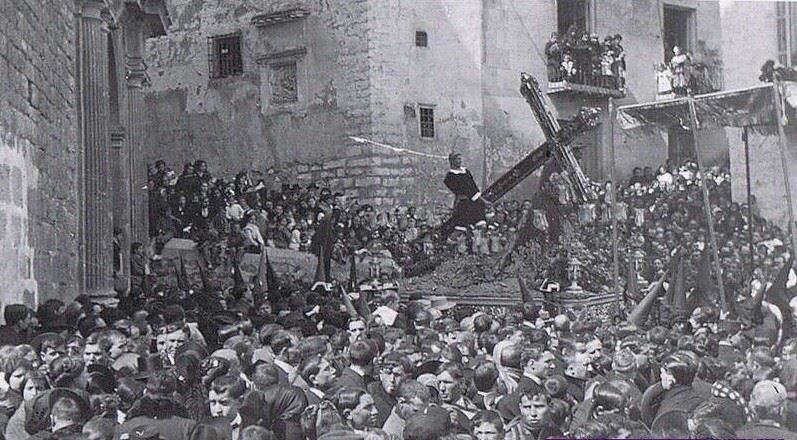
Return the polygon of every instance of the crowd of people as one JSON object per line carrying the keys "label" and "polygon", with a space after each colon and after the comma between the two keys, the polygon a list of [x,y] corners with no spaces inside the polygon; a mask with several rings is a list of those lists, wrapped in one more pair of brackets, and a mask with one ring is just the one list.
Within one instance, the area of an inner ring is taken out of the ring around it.
{"label": "crowd of people", "polygon": [[[623,275],[629,267],[624,261],[633,260],[639,277],[652,284],[667,268],[674,249],[681,247],[688,255],[687,288],[696,287],[695,280],[701,257],[709,251],[709,237],[699,173],[695,162],[688,160],[681,165],[666,163],[655,172],[649,167],[634,169],[630,180],[617,188],[616,218],[619,224],[619,245]],[[537,209],[531,217],[544,220],[532,222],[535,234],[542,234],[550,261],[559,261],[559,264],[546,264],[547,269],[540,271],[538,279],[567,280],[564,271],[569,258],[576,257],[583,265],[582,285],[592,292],[607,291],[612,284],[611,276],[613,262],[611,225],[612,215],[610,193],[611,181],[601,186],[594,186],[599,199],[594,202],[576,205],[566,186],[549,184],[548,188],[556,206],[553,212]],[[724,285],[730,291],[743,291],[751,278],[771,279],[788,258],[787,240],[781,228],[761,217],[754,197],[752,206],[732,201],[730,176],[726,168],[713,167],[705,172],[720,257],[722,261]],[[546,240],[551,231],[557,234],[563,227],[569,235],[567,240]],[[550,226],[561,217],[565,226]]]}
{"label": "crowd of people", "polygon": [[[176,273],[137,246],[136,263],[146,268],[140,275],[151,280],[120,294],[118,305],[98,304],[85,295],[68,302],[50,298],[33,311],[21,304],[6,305],[0,335],[0,431],[6,439],[175,440],[455,439],[634,438],[797,438],[797,302],[788,300],[792,261],[783,232],[757,215],[748,223],[745,207],[730,202],[728,173],[717,167],[699,174],[693,163],[667,164],[657,171],[636,169],[630,182],[618,187],[617,210],[611,211],[605,185],[597,202],[579,206],[554,172],[543,189],[545,204],[511,203],[487,206],[488,225],[510,225],[529,236],[528,244],[545,249],[543,267],[577,255],[589,275],[581,283],[609,286],[611,216],[619,223],[623,259],[634,257],[634,275],[654,285],[639,298],[629,298],[627,312],[608,320],[590,318],[586,310],[567,310],[526,302],[493,314],[436,297],[413,296],[403,303],[395,284],[372,291],[347,292],[342,283],[314,289],[293,280],[272,280],[266,288],[239,279],[229,288],[229,270],[211,270],[211,265],[230,265],[230,249],[263,248],[269,241],[304,250],[313,246],[312,226],[333,215],[346,216],[344,242],[361,244],[385,238],[367,221],[380,215],[364,206],[346,209],[342,195],[324,189],[290,186],[267,192],[243,173],[230,183],[211,177],[200,160],[178,177],[160,163],[151,172],[153,238],[190,237],[206,244],[202,283],[171,282]],[[724,308],[711,281],[699,281],[701,263],[689,264],[682,282],[672,272],[673,261],[704,256],[708,238],[698,182],[708,182],[723,266],[721,277],[734,307]],[[670,297],[680,284],[702,300],[682,313],[665,314],[667,300],[648,301],[654,295]],[[746,236],[751,226],[756,245],[750,256]],[[398,219],[408,221],[419,214],[407,208]],[[464,236],[474,253],[474,229]]]}
{"label": "crowd of people", "polygon": [[224,257],[239,255],[241,251],[259,252],[265,246],[319,253],[321,244],[329,258],[345,264],[352,253],[365,250],[376,253],[382,252],[404,265],[429,255],[454,253],[493,254],[500,253],[512,239],[520,220],[523,205],[515,201],[501,202],[490,209],[490,223],[474,228],[475,239],[457,236],[441,247],[435,230],[444,214],[413,206],[398,207],[393,210],[380,210],[315,183],[303,185],[283,183],[274,188],[263,180],[254,181],[247,172],[241,172],[233,179],[216,178],[209,172],[205,160],[185,164],[179,176],[162,161],[157,161],[149,172],[150,236],[162,245],[172,238],[190,238],[198,243],[206,260],[213,265],[222,264]]}
{"label": "crowd of people", "polygon": [[625,53],[622,43],[622,38],[620,34],[606,36],[602,42],[597,34],[590,34],[579,29],[575,26],[571,26],[563,37],[554,32],[545,47],[546,62],[549,82],[556,82],[567,81],[573,83],[617,89],[625,89]]}

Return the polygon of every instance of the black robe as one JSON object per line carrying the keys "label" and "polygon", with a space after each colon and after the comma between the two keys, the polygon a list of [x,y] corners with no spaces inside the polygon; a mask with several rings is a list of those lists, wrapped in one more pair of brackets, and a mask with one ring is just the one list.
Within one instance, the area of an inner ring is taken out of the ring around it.
{"label": "black robe", "polygon": [[480,199],[480,192],[469,170],[463,168],[461,172],[449,171],[444,180],[444,184],[455,194],[455,202],[452,216],[453,226],[466,227],[478,222],[485,220],[485,204]]}

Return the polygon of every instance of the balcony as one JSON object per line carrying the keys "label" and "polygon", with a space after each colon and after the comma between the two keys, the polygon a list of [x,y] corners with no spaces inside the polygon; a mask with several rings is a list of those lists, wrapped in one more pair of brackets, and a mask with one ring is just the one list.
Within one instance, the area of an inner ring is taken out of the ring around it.
{"label": "balcony", "polygon": [[675,72],[669,67],[665,65],[659,65],[656,72],[657,93],[656,100],[663,100],[677,98],[692,95],[699,95],[721,91],[723,88],[723,71],[721,65],[711,65],[703,63],[694,63],[685,65],[682,69],[676,69]]}
{"label": "balcony", "polygon": [[566,60],[561,63],[558,69],[549,61],[548,70],[548,94],[560,94],[567,93],[589,95],[593,96],[621,98],[625,96],[625,73],[620,61],[600,64],[590,62],[578,63],[574,61]]}

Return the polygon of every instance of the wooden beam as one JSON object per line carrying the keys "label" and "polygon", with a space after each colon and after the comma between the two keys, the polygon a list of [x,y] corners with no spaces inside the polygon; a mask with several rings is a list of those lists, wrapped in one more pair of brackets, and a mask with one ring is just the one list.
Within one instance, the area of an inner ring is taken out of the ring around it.
{"label": "wooden beam", "polygon": [[702,154],[698,135],[699,123],[695,106],[694,99],[691,95],[688,99],[689,112],[696,156],[698,170],[701,174],[701,186],[703,197],[705,213],[708,225],[710,245],[714,259],[714,266],[717,276],[720,298],[721,309],[727,312],[732,311],[726,301],[721,268],[712,214],[708,189],[706,184],[705,171],[702,161]]}
{"label": "wooden beam", "polygon": [[785,190],[789,219],[789,223],[788,227],[792,256],[797,255],[797,250],[795,249],[794,228],[795,224],[793,202],[787,162],[788,161],[785,132],[783,127],[785,116],[781,94],[781,90],[780,86],[781,82],[778,74],[775,74],[772,86],[773,88],[773,96],[776,113],[776,123],[778,131],[778,140],[781,158]]}
{"label": "wooden beam", "polygon": [[615,108],[614,99],[610,97],[608,102],[609,130],[610,167],[609,171],[611,183],[611,193],[609,194],[611,203],[610,207],[611,211],[612,243],[613,271],[612,285],[616,298],[616,310],[617,316],[620,316],[622,311],[621,304],[622,295],[619,288],[619,279],[618,228],[616,204],[617,191],[616,170],[616,157],[614,137],[614,128]]}

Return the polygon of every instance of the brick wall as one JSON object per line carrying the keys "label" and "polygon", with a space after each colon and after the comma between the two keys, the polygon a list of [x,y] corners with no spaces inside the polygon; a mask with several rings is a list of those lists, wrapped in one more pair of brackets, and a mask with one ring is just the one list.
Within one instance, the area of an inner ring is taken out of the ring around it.
{"label": "brick wall", "polygon": [[0,122],[0,281],[0,300],[4,304],[23,301],[32,305],[36,298],[63,297],[76,294],[78,284],[77,251],[78,196],[76,96],[74,70],[74,5],[73,1],[25,0],[2,0],[0,4]]}

